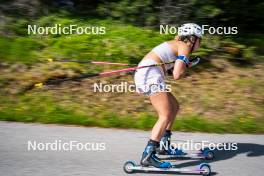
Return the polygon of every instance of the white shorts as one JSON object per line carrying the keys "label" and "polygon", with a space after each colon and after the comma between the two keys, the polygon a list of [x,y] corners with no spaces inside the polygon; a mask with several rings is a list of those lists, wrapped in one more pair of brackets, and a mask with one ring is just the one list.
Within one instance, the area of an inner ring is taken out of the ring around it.
{"label": "white shorts", "polygon": [[[166,91],[165,76],[163,70],[161,66],[156,66],[154,67],[149,67],[136,70],[136,72],[134,78],[136,89],[138,93],[141,93],[148,96],[152,95],[155,93],[160,92],[164,92]],[[157,64],[157,62],[153,60],[147,59],[141,61],[138,66],[145,66],[150,65]]]}

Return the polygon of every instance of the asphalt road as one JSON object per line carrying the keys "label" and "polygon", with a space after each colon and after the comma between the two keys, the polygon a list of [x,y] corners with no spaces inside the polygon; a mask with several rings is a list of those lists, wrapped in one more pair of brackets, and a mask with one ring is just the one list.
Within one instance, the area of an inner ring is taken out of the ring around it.
{"label": "asphalt road", "polygon": [[[123,172],[123,163],[127,160],[134,160],[138,161],[148,139],[149,132],[145,131],[112,129],[92,128],[68,126],[29,124],[18,123],[0,122],[0,175],[3,176],[97,176],[121,176],[128,175]],[[196,142],[207,140],[214,143],[223,142],[229,142],[238,143],[238,150],[234,151],[216,152],[216,159],[210,162],[212,167],[213,175],[228,176],[262,176],[264,171],[264,135],[246,135],[193,133],[173,132],[173,139],[177,142],[188,140],[192,140]],[[56,142],[61,144],[70,143],[71,140],[73,144],[81,144],[87,148],[82,150],[74,149],[68,152],[66,146],[63,151],[58,148],[50,147],[46,151],[42,146]],[[202,162],[198,160],[187,160],[175,161],[174,159],[173,164],[178,164],[178,167],[193,167]],[[28,143],[34,144],[34,140],[38,146],[37,150],[28,150]],[[153,174],[139,173],[134,175],[142,176],[149,175],[161,175],[155,173]],[[174,174],[165,174],[169,176]]]}

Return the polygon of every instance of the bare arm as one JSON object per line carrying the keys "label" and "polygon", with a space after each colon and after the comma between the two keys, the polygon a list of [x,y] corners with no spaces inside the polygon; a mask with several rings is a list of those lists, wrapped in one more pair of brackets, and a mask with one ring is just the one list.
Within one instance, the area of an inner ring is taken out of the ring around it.
{"label": "bare arm", "polygon": [[179,60],[176,60],[174,67],[173,74],[173,78],[176,80],[180,79],[184,73],[186,68],[185,63]]}
{"label": "bare arm", "polygon": [[[176,60],[174,67],[173,74],[174,79],[177,80],[181,78],[185,72],[186,68],[186,64],[182,61],[180,60]],[[179,56],[182,55],[188,58],[190,52],[188,47],[184,44],[180,44],[178,51],[178,54]]]}

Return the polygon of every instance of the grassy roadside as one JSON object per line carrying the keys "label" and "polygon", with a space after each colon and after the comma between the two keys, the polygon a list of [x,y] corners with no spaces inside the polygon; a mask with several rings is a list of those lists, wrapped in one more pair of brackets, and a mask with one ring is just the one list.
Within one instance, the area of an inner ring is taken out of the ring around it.
{"label": "grassy roadside", "polygon": [[[2,107],[0,111],[0,120],[7,121],[27,122],[30,123],[35,122],[47,124],[61,124],[106,127],[143,129],[141,130],[151,129],[156,120],[156,116],[152,113],[141,113],[137,119],[131,116],[121,117],[114,113],[108,112],[104,109],[97,109],[97,116],[91,116],[76,112],[73,108],[65,108],[58,105],[52,99],[43,95],[38,97],[33,97],[23,96],[17,97],[16,102],[9,99],[1,100],[1,104],[8,105],[10,106],[4,108]],[[262,125],[254,121],[254,119],[237,117],[228,123],[207,120],[202,117],[196,116],[190,116],[177,119],[173,127],[174,130],[185,131],[192,131],[220,133],[263,133],[264,129]],[[38,102],[38,106],[33,105]]]}

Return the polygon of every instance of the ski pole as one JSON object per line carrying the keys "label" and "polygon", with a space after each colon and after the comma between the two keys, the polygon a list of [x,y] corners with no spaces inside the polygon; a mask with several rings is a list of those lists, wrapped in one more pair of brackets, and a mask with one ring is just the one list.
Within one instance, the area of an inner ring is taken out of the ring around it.
{"label": "ski pole", "polygon": [[58,84],[65,81],[71,81],[83,79],[88,78],[97,77],[110,76],[119,73],[123,73],[135,71],[135,70],[140,69],[151,67],[155,67],[165,65],[174,63],[176,61],[170,61],[172,62],[162,63],[154,64],[150,65],[142,66],[133,67],[122,69],[110,71],[98,73],[88,74],[83,74],[79,76],[67,78],[55,79],[49,79],[44,82],[35,84],[34,87],[42,87],[43,85],[47,85]]}
{"label": "ski pole", "polygon": [[[135,66],[136,64],[118,63],[105,61],[88,61],[72,60],[65,59],[63,60],[55,60],[55,62],[67,62],[82,63],[89,63],[93,64],[106,65],[111,65],[126,66]],[[48,59],[49,62],[54,62],[54,60],[52,59]]]}

